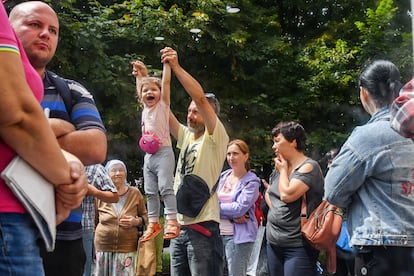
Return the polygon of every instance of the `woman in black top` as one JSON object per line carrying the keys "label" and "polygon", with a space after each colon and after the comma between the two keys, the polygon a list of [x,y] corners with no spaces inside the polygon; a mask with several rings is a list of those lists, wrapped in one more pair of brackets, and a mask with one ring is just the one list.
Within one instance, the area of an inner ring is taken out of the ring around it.
{"label": "woman in black top", "polygon": [[319,253],[302,238],[300,218],[302,197],[306,193],[308,213],[312,212],[322,201],[324,180],[322,171],[318,163],[305,155],[305,147],[306,137],[304,129],[300,124],[293,122],[281,122],[272,130],[273,144],[272,148],[276,156],[274,160],[275,165],[274,170],[270,178],[270,185],[265,195],[266,201],[269,207],[266,229],[268,265],[270,275],[314,275],[316,271],[316,263]]}

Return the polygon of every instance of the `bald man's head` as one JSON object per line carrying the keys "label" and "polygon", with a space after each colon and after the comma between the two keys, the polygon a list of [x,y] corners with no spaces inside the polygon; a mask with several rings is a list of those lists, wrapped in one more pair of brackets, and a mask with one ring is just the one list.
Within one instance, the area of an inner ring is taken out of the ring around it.
{"label": "bald man's head", "polygon": [[45,3],[40,1],[30,1],[28,2],[24,2],[15,6],[10,13],[9,19],[12,26],[23,45],[25,51],[33,67],[42,75],[43,75],[46,65],[50,62],[54,55],[57,47],[59,31],[59,23],[57,15],[51,7]]}

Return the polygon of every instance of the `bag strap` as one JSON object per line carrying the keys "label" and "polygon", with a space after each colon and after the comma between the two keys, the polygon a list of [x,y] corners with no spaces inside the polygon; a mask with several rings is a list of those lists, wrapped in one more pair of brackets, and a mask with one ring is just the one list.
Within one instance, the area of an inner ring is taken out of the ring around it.
{"label": "bag strap", "polygon": [[185,168],[187,164],[187,159],[189,144],[187,144],[186,148],[185,148],[182,162],[181,167],[181,175],[185,175],[183,173],[185,170]]}
{"label": "bag strap", "polygon": [[47,70],[45,74],[48,74],[50,80],[53,84],[55,86],[56,90],[63,100],[68,113],[71,118],[71,116],[73,103],[72,102],[72,93],[67,82],[62,78],[55,73]]}
{"label": "bag strap", "polygon": [[[305,192],[302,197],[301,210],[301,219],[306,219],[307,217],[307,206],[306,193],[308,192]],[[306,164],[309,158],[307,158],[294,170],[298,170],[305,164]]]}
{"label": "bag strap", "polygon": [[210,197],[215,193],[218,186],[219,181],[217,179],[217,181],[213,187],[212,188],[210,193]]}
{"label": "bag strap", "polygon": [[307,206],[306,193],[306,191],[302,197],[301,212],[301,219],[307,219]]}
{"label": "bag strap", "polygon": [[[181,168],[181,173],[184,172],[187,162],[187,157],[188,153],[189,143],[188,143],[185,149],[182,163]],[[220,179],[218,179],[212,188],[210,192],[210,198],[215,193],[218,186],[219,180]]]}

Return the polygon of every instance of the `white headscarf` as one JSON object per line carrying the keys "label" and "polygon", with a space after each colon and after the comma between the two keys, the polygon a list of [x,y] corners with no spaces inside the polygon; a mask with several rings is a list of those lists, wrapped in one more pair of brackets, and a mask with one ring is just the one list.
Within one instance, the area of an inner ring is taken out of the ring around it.
{"label": "white headscarf", "polygon": [[116,159],[112,159],[106,163],[105,168],[108,174],[110,174],[109,173],[111,169],[114,165],[118,165],[119,164],[123,166],[125,170],[125,183],[127,186],[127,169],[125,163],[123,161]]}

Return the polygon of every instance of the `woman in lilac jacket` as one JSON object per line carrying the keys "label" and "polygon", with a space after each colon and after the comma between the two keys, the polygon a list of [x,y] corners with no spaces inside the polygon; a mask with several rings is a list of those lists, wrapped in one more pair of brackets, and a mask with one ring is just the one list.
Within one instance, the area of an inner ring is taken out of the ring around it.
{"label": "woman in lilac jacket", "polygon": [[227,161],[231,168],[222,173],[219,180],[218,193],[221,220],[220,225],[220,232],[223,242],[229,276],[236,275],[246,275],[248,262],[258,230],[258,226],[254,211],[255,207],[255,202],[258,197],[260,184],[260,180],[255,173],[251,172],[248,161],[249,157],[249,149],[246,143],[241,140],[234,140],[229,142],[227,149]]}

